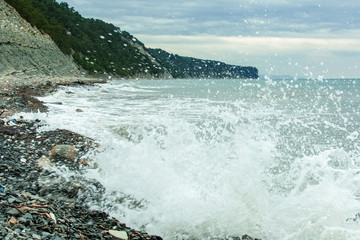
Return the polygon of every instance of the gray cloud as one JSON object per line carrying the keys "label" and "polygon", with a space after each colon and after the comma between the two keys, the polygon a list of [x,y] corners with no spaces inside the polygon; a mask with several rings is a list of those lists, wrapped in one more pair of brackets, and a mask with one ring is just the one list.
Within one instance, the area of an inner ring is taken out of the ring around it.
{"label": "gray cloud", "polygon": [[173,1],[159,0],[155,1],[135,0],[116,1],[112,0],[93,1],[73,0],[66,1],[86,16],[104,19],[105,18],[114,23],[118,23],[130,29],[124,29],[136,34],[184,34],[188,35],[199,34],[212,34],[228,36],[233,35],[254,35],[258,34],[267,35],[277,32],[306,33],[323,29],[335,32],[360,28],[360,5],[355,0],[342,3],[332,0],[322,3],[315,1],[300,1],[293,3],[286,1],[249,1],[207,1],[203,0],[189,1]]}
{"label": "gray cloud", "polygon": [[[359,46],[360,26],[360,5],[357,0],[340,1],[336,0],[301,0],[297,1],[283,0],[228,0],[220,1],[198,0],[105,0],[64,0],[85,17],[98,18],[112,23],[136,36],[149,47],[160,47],[171,52],[191,56],[225,61],[234,64],[248,64],[260,67],[260,72],[269,69],[275,74],[306,74],[310,66],[317,66],[312,69],[312,74],[339,76],[345,73],[349,76],[359,76],[357,64],[360,60]],[[296,63],[289,65],[288,59],[292,59]],[[352,72],[348,71],[351,64]],[[243,39],[239,42],[236,38]]]}

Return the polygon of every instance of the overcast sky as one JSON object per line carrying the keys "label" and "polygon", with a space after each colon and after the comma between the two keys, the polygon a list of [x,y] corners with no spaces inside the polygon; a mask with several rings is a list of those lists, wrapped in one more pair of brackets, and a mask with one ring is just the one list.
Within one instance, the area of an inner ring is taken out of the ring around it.
{"label": "overcast sky", "polygon": [[283,75],[287,74],[300,77],[360,77],[360,5],[359,0],[252,0],[225,0],[219,1],[201,0],[64,0],[84,17],[98,18],[113,24],[129,32],[143,42],[147,47],[160,48],[176,54],[206,59],[219,60],[232,64],[247,66],[256,66],[261,74],[276,75]]}

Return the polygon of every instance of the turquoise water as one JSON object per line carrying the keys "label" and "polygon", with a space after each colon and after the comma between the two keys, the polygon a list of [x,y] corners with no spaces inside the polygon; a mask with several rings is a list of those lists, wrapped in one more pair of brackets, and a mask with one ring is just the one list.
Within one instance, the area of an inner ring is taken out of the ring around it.
{"label": "turquoise water", "polygon": [[[99,164],[100,169],[88,171],[85,176],[99,180],[106,188],[107,195],[102,203],[92,203],[93,207],[106,211],[130,225],[162,236],[166,239],[208,239],[247,234],[264,239],[360,239],[359,225],[355,217],[360,211],[360,137],[360,99],[359,95],[360,79],[323,80],[197,80],[145,80],[115,81],[92,87],[64,87],[52,95],[40,99],[48,103],[51,111],[47,114],[34,114],[29,117],[42,119],[50,124],[43,129],[65,128],[99,140],[101,147],[90,156]],[[62,106],[50,102],[63,102]],[[75,112],[79,107],[84,112]]]}

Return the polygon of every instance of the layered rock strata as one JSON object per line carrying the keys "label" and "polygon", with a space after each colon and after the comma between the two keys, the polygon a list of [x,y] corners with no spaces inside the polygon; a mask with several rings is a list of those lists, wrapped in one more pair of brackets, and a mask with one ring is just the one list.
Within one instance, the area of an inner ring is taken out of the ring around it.
{"label": "layered rock strata", "polygon": [[79,72],[79,68],[72,60],[69,56],[64,55],[48,35],[42,34],[40,31],[33,27],[18,14],[15,9],[10,6],[2,0],[0,0],[0,77],[4,78],[10,76],[24,77],[29,76],[62,76],[73,75]]}

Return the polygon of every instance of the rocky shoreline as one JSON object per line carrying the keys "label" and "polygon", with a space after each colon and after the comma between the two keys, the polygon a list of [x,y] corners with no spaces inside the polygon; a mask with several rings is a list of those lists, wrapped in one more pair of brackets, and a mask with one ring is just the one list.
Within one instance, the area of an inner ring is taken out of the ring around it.
{"label": "rocky shoreline", "polygon": [[[47,108],[37,99],[33,97],[49,94],[60,85],[79,84],[91,84],[103,81],[93,79],[89,81],[74,80],[70,82],[64,81],[56,83],[42,80],[42,84],[29,86],[25,85],[14,85],[10,88],[0,87],[0,140],[1,144],[0,149],[0,238],[5,239],[142,239],[161,239],[163,238],[133,229],[113,218],[103,212],[90,210],[82,200],[81,195],[87,198],[102,199],[96,195],[102,193],[102,185],[95,181],[91,182],[81,177],[81,171],[90,167],[96,167],[94,163],[82,158],[89,150],[96,147],[95,141],[70,131],[58,129],[54,131],[41,132],[36,130],[44,124],[39,121],[25,121],[21,119],[9,119],[14,113],[37,111],[46,112]],[[54,169],[60,169],[65,167],[75,173],[68,180],[63,179]],[[255,239],[246,235],[228,239],[239,239],[250,240]],[[97,192],[92,196],[94,188]]]}
{"label": "rocky shoreline", "polygon": [[[47,111],[46,107],[38,100],[32,96],[46,95],[57,88],[57,84],[48,83],[43,85],[14,87],[10,89],[0,88],[0,95],[0,150],[0,239],[137,239],[161,239],[161,237],[151,235],[130,228],[103,212],[91,211],[78,200],[79,195],[84,189],[88,183],[78,184],[74,180],[71,184],[62,182],[61,186],[54,183],[47,185],[43,182],[59,177],[51,170],[51,166],[63,166],[78,171],[89,166],[87,162],[81,158],[86,153],[95,146],[94,141],[72,132],[65,130],[58,130],[46,132],[37,132],[42,123],[36,120],[29,122],[18,119],[11,119],[10,116],[17,112]],[[99,80],[89,82],[77,81],[70,84],[91,84]],[[65,153],[61,153],[61,148],[65,148]],[[66,155],[72,151],[72,155]]]}

